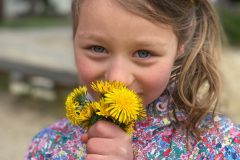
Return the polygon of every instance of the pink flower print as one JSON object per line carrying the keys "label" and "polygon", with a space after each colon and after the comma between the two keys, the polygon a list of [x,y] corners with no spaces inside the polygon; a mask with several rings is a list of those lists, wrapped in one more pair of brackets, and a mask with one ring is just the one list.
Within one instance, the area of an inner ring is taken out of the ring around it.
{"label": "pink flower print", "polygon": [[170,148],[165,151],[163,152],[165,153],[163,153],[165,157],[168,157],[172,149]]}
{"label": "pink flower print", "polygon": [[60,137],[60,135],[56,135],[55,142],[56,143],[57,143]]}
{"label": "pink flower print", "polygon": [[180,158],[182,159],[180,160],[188,160],[189,159],[188,156],[189,155],[181,154]]}
{"label": "pink flower print", "polygon": [[208,141],[207,137],[203,137],[202,140],[204,142],[208,142]]}
{"label": "pink flower print", "polygon": [[146,136],[146,140],[151,140],[152,138],[148,133]]}
{"label": "pink flower print", "polygon": [[68,158],[68,160],[75,160],[75,158],[71,155],[69,155]]}
{"label": "pink flower print", "polygon": [[240,134],[238,134],[233,140],[233,142],[238,143],[240,144]]}
{"label": "pink flower print", "polygon": [[224,159],[224,157],[223,153],[221,153],[217,154],[214,158],[214,160],[220,160]]}
{"label": "pink flower print", "polygon": [[164,136],[162,136],[162,140],[165,142],[170,143],[171,141],[172,140],[168,137]]}
{"label": "pink flower print", "polygon": [[65,143],[67,143],[67,146],[73,146],[74,145],[73,141],[69,140]]}
{"label": "pink flower print", "polygon": [[[233,127],[230,131],[230,133],[233,137],[240,136],[239,131],[234,128]],[[239,135],[238,136],[238,134],[239,134]]]}
{"label": "pink flower print", "polygon": [[163,133],[163,135],[170,135],[175,134],[175,129],[174,131],[172,130],[164,130]]}
{"label": "pink flower print", "polygon": [[72,151],[74,154],[77,154],[77,149],[73,148]]}

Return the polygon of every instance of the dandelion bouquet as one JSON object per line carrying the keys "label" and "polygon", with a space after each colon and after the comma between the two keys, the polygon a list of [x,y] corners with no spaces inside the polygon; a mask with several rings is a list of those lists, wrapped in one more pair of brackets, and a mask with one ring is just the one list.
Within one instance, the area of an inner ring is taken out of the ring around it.
{"label": "dandelion bouquet", "polygon": [[73,125],[79,125],[85,129],[87,129],[99,120],[106,120],[111,122],[117,125],[129,134],[132,134],[134,130],[133,128],[135,121],[143,119],[146,115],[144,108],[142,104],[142,101],[134,91],[128,89],[124,83],[116,81],[111,82],[107,81],[99,81],[91,84],[91,89],[98,94],[98,101],[91,101],[87,96],[87,89],[85,86],[74,89],[68,96],[65,104],[66,106],[66,115],[67,117]]}

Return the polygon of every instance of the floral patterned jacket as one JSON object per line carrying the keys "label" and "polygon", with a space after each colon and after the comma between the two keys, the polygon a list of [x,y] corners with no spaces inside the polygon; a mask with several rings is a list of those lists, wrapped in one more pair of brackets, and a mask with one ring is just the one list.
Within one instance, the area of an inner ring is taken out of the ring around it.
{"label": "floral patterned jacket", "polygon": [[[170,159],[174,160],[179,159],[214,160],[231,159],[235,160],[240,159],[240,126],[233,123],[229,118],[219,115],[215,115],[213,118],[210,114],[205,117],[199,125],[199,128],[206,131],[201,136],[201,140],[196,139],[193,134],[189,134],[187,142],[186,129],[184,126],[184,122],[187,118],[187,114],[183,111],[176,110],[175,117],[173,113],[174,105],[169,104],[168,96],[163,95],[148,106],[147,113],[147,118],[143,121],[136,123],[135,128],[136,131],[133,135],[132,142],[135,158],[135,160],[149,160]],[[85,132],[82,128],[72,125],[67,119],[63,119],[39,132],[33,139],[25,157],[26,160],[49,160],[47,159],[56,160],[83,160],[86,153],[86,146],[80,140],[81,135]]]}

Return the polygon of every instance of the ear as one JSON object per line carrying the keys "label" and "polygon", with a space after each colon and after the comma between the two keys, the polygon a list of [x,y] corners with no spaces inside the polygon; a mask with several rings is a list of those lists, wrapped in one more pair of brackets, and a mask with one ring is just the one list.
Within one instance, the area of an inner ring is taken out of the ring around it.
{"label": "ear", "polygon": [[184,53],[185,49],[185,46],[182,44],[181,43],[178,47],[178,50],[176,55],[176,59],[180,58]]}

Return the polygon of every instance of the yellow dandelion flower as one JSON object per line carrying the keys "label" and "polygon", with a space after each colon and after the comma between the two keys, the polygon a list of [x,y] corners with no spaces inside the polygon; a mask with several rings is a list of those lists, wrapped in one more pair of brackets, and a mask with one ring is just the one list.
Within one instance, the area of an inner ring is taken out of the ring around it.
{"label": "yellow dandelion flower", "polygon": [[78,106],[72,105],[67,107],[66,108],[66,115],[67,117],[73,125],[78,125],[79,124],[79,120],[80,110],[76,108],[78,108]]}
{"label": "yellow dandelion flower", "polygon": [[137,120],[138,118],[139,113],[142,113],[141,109],[143,108],[142,105],[141,100],[134,91],[129,90],[126,88],[123,88],[119,89],[114,89],[110,92],[105,94],[104,97],[105,95],[104,99],[106,104],[109,104],[108,108],[106,109],[109,113],[111,117],[115,120],[119,121],[119,122],[124,124],[128,124],[133,121]]}
{"label": "yellow dandelion flower", "polygon": [[74,91],[69,94],[65,103],[66,109],[66,115],[68,119],[69,119],[72,124],[77,125],[79,124],[79,117],[81,110],[81,109],[88,100],[86,99],[87,89],[86,87],[80,87],[73,90]]}
{"label": "yellow dandelion flower", "polygon": [[84,104],[86,101],[87,88],[84,86],[85,87],[80,87],[73,90],[74,91],[70,93],[67,98],[66,103],[65,102],[66,107],[73,105],[73,104],[75,105],[79,104],[77,105],[84,105]]}
{"label": "yellow dandelion flower", "polygon": [[91,84],[92,89],[99,94],[99,101],[95,101],[91,102],[87,97],[87,87],[80,87],[75,89],[69,94],[65,103],[66,107],[66,115],[70,122],[75,125],[79,125],[85,129],[89,128],[90,126],[94,124],[99,120],[107,120],[117,125],[130,135],[134,132],[133,128],[135,121],[146,117],[146,113],[142,104],[142,101],[135,92],[130,90],[126,87],[124,83],[116,81],[111,82],[107,81],[99,81]]}
{"label": "yellow dandelion flower", "polygon": [[102,94],[104,94],[110,91],[115,88],[116,89],[118,89],[126,87],[124,83],[123,82],[115,81],[97,81],[96,83],[92,83],[91,86],[92,89],[96,92]]}
{"label": "yellow dandelion flower", "polygon": [[101,100],[97,103],[95,103],[96,110],[96,114],[100,116],[102,116],[106,118],[107,118],[111,115],[110,114],[107,110],[108,104],[107,105],[104,101],[104,99],[99,99]]}
{"label": "yellow dandelion flower", "polygon": [[134,127],[134,122],[131,123],[127,125],[123,128],[126,133],[130,135],[135,131],[133,127]]}
{"label": "yellow dandelion flower", "polygon": [[144,120],[142,119],[146,118],[147,115],[145,109],[143,105],[142,105],[140,106],[139,107],[138,120]]}
{"label": "yellow dandelion flower", "polygon": [[94,112],[94,107],[93,109],[94,102],[92,103],[87,103],[82,109],[80,113],[78,118],[79,122],[79,126],[80,124],[83,128],[87,129],[89,127],[89,123],[92,117]]}

